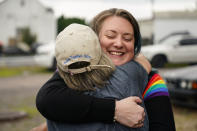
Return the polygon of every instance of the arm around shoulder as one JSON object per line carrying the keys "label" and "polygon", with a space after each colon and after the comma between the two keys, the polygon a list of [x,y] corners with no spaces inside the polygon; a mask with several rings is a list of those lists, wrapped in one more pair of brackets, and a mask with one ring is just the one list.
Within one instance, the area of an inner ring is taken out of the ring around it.
{"label": "arm around shoulder", "polygon": [[94,121],[109,122],[113,122],[114,113],[115,107],[115,100],[111,99],[96,98],[91,96],[82,94],[82,93],[68,88],[57,72],[41,87],[41,88],[38,93],[36,99],[36,104],[37,108],[42,115],[46,118],[50,120],[65,122],[85,122]]}
{"label": "arm around shoulder", "polygon": [[145,105],[149,118],[149,126],[151,131],[175,131],[175,125],[172,107],[169,97],[169,95],[168,90],[164,81],[160,75],[155,72],[151,72],[149,76],[150,76],[150,79],[144,92],[143,96]]}
{"label": "arm around shoulder", "polygon": [[145,100],[145,105],[149,118],[149,123],[150,131],[176,131],[175,126],[173,113],[171,105],[169,98],[170,97],[164,96],[158,96],[156,97],[155,97],[146,101]]}

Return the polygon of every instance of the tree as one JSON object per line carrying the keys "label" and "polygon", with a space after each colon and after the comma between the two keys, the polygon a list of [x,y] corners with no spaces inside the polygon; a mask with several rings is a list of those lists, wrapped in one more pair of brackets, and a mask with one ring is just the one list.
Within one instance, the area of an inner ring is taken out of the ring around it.
{"label": "tree", "polygon": [[24,42],[31,47],[31,45],[35,42],[36,42],[37,37],[35,36],[37,35],[33,35],[28,27],[21,29],[22,41]]}
{"label": "tree", "polygon": [[60,33],[64,28],[73,23],[84,24],[82,25],[87,25],[84,19],[76,18],[75,17],[71,18],[67,18],[62,15],[62,17],[61,15],[58,19],[58,32],[56,33]]}

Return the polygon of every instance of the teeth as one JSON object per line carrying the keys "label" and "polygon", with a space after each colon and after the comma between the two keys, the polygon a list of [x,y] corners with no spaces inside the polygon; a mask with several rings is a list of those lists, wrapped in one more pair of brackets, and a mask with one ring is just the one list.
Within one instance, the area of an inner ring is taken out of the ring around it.
{"label": "teeth", "polygon": [[110,52],[110,54],[115,55],[122,55],[124,53],[118,52]]}

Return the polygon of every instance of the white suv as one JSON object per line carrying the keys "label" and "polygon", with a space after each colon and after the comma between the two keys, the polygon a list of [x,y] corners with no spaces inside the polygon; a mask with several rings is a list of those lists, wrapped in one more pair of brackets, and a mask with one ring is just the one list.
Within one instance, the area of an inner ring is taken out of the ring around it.
{"label": "white suv", "polygon": [[193,37],[188,35],[174,35],[162,41],[161,41],[157,44],[147,46],[143,46],[141,51],[150,61],[153,67],[162,67],[166,64],[164,63],[197,63],[197,37]]}
{"label": "white suv", "polygon": [[49,69],[55,70],[56,68],[55,50],[55,42],[49,42],[51,43],[40,45],[36,50],[36,56],[35,54],[34,59],[36,63],[36,65],[37,65],[41,66],[46,67]]}

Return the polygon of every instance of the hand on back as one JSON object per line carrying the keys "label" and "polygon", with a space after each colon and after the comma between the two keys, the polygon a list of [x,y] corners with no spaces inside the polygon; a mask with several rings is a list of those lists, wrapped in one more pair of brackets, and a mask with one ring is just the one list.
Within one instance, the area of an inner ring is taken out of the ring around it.
{"label": "hand on back", "polygon": [[149,75],[150,72],[152,67],[150,63],[145,56],[141,53],[139,53],[135,58],[134,60],[143,66],[145,70],[146,70]]}
{"label": "hand on back", "polygon": [[[126,126],[135,128],[142,127],[143,125],[144,118],[145,116],[144,108],[139,105],[140,103],[141,105],[142,101],[139,97],[133,96],[126,98],[119,101],[116,101],[115,118],[115,120],[124,125],[126,125]],[[140,122],[141,122],[143,123],[139,123]]]}

